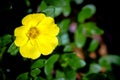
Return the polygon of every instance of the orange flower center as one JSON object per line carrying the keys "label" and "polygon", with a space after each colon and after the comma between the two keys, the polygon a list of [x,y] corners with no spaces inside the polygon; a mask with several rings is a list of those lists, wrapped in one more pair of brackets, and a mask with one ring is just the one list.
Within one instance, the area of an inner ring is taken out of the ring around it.
{"label": "orange flower center", "polygon": [[35,39],[40,33],[39,32],[37,28],[35,27],[31,27],[28,32],[28,37],[31,38]]}

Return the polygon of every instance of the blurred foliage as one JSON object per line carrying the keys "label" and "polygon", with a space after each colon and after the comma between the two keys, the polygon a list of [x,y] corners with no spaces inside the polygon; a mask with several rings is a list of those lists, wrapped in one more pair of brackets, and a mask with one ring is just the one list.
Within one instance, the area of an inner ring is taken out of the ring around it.
{"label": "blurred foliage", "polygon": [[[48,56],[41,56],[39,59],[35,60],[30,60],[19,57],[17,57],[21,59],[21,63],[23,63],[27,61],[30,62],[29,65],[28,70],[26,70],[18,74],[16,70],[17,75],[13,77],[16,80],[104,80],[108,79],[111,80],[115,80],[115,78],[113,74],[108,74],[112,72],[112,64],[114,64],[120,66],[120,57],[117,55],[112,54],[112,55],[106,52],[99,52],[99,56],[97,56],[97,51],[103,43],[103,41],[101,41],[101,37],[104,33],[105,32],[101,29],[100,29],[96,22],[92,20],[96,12],[96,6],[92,4],[87,4],[83,5],[81,4],[85,1],[83,0],[40,0],[42,1],[36,0],[34,6],[38,6],[33,9],[33,5],[34,1],[30,0],[24,0],[25,4],[27,7],[26,11],[24,13],[26,14],[35,13],[37,12],[44,13],[48,16],[55,18],[55,22],[59,25],[60,29],[60,32],[58,36],[59,41],[59,45],[58,46],[52,54]],[[8,55],[16,57],[19,56],[19,48],[15,46],[14,42],[14,37],[11,32],[11,34],[6,33],[2,36],[0,36],[0,59],[1,65],[2,65],[3,56],[4,55]],[[0,80],[11,80],[6,74],[5,69],[1,66],[0,67]],[[0,10],[2,11],[11,9],[15,9],[11,1],[8,2],[10,3]],[[73,3],[78,6],[81,5],[83,6],[75,13],[75,15],[72,14],[74,9],[71,4]],[[19,65],[23,68],[24,68],[25,65]],[[87,43],[88,43],[87,48],[85,48]],[[10,24],[13,25],[13,24],[14,23]],[[86,61],[89,60],[89,62]]]}

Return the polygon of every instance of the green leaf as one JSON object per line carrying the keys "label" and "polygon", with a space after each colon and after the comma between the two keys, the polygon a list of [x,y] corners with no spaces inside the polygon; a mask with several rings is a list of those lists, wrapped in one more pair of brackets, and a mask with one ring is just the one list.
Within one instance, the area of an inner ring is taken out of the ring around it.
{"label": "green leaf", "polygon": [[87,4],[89,5],[84,6],[80,12],[78,14],[78,22],[82,23],[86,21],[85,20],[90,18],[94,15],[96,11],[96,7],[92,4]]}
{"label": "green leaf", "polygon": [[45,65],[48,64],[53,64],[58,60],[59,56],[58,54],[55,54],[51,56],[45,63]]}
{"label": "green leaf", "polygon": [[88,51],[93,52],[97,49],[99,45],[99,41],[95,39],[93,39],[90,44],[88,50]]}
{"label": "green leaf", "polygon": [[72,55],[69,55],[69,62],[68,62],[72,69],[77,70],[79,68],[81,68],[85,66],[86,65],[85,61],[84,61],[74,54],[70,54]]}
{"label": "green leaf", "polygon": [[12,42],[12,36],[8,34],[7,34],[3,36],[3,42],[4,46],[7,45],[7,44]]}
{"label": "green leaf", "polygon": [[84,8],[89,8],[91,11],[91,15],[95,14],[96,10],[96,6],[93,4],[88,4],[82,8],[86,9]]}
{"label": "green leaf", "polygon": [[44,71],[46,75],[50,75],[53,69],[54,65],[54,63],[58,60],[59,56],[60,55],[54,54],[56,55],[52,55],[48,60],[46,60],[45,64]]}
{"label": "green leaf", "polygon": [[[62,56],[62,57],[61,61],[62,59],[61,63],[62,61],[61,65],[64,67],[69,66],[74,70],[78,70],[76,69],[81,68],[85,66],[86,65],[85,61],[81,59],[75,54],[71,53],[67,54],[67,52],[65,55],[65,52]],[[62,64],[67,64],[65,66]]]}
{"label": "green leaf", "polygon": [[58,40],[59,38],[59,45],[65,45],[69,43],[70,41],[68,33],[64,33],[66,34],[61,34],[63,35],[59,36]]}
{"label": "green leaf", "polygon": [[68,70],[70,71],[65,71],[66,75],[66,80],[76,80],[76,71],[72,70]]}
{"label": "green leaf", "polygon": [[120,66],[120,56],[114,55],[108,55],[101,57],[99,60],[99,64],[104,67],[108,70],[109,70],[113,69],[111,68],[111,64],[115,64]]}
{"label": "green leaf", "polygon": [[71,44],[73,43],[66,45],[65,46],[63,50],[65,52],[72,52],[75,46],[75,44]]}
{"label": "green leaf", "polygon": [[30,73],[32,77],[35,77],[40,74],[41,70],[38,68],[36,68],[32,70],[31,71]]}
{"label": "green leaf", "polygon": [[28,72],[24,73],[23,73],[19,75],[16,79],[17,80],[28,80]]}
{"label": "green leaf", "polygon": [[51,5],[57,7],[65,6],[66,4],[65,5],[65,0],[43,0],[49,5]]}
{"label": "green leaf", "polygon": [[19,48],[13,43],[15,42],[13,42],[8,49],[8,51],[7,52],[14,56],[17,55],[17,54],[19,50]]}
{"label": "green leaf", "polygon": [[96,31],[95,28],[97,27],[95,22],[88,22],[84,24],[85,28],[85,29],[87,36],[92,36],[94,33],[94,36]]}
{"label": "green leaf", "polygon": [[84,0],[74,0],[76,4],[80,4],[83,3]]}
{"label": "green leaf", "polygon": [[60,63],[61,61],[61,66],[63,67],[67,67],[69,62],[69,58],[67,53],[64,53],[61,57],[60,61],[61,59]]}
{"label": "green leaf", "polygon": [[116,55],[109,55],[109,56],[111,63],[115,64],[120,66],[120,56]]}
{"label": "green leaf", "polygon": [[45,60],[43,59],[39,59],[37,60],[31,65],[31,69],[38,68],[42,68],[44,66],[45,62]]}
{"label": "green leaf", "polygon": [[62,7],[55,7],[55,17],[59,16],[62,12]]}
{"label": "green leaf", "polygon": [[0,63],[3,57],[4,52],[5,52],[7,47],[1,47],[0,50]]}
{"label": "green leaf", "polygon": [[65,0],[66,2],[66,4],[63,8],[63,15],[66,17],[70,15],[71,11],[71,9],[70,0]]}
{"label": "green leaf", "polygon": [[65,77],[65,73],[61,71],[57,70],[56,73],[56,79],[54,80],[66,80]]}
{"label": "green leaf", "polygon": [[1,47],[5,46],[10,43],[12,42],[12,35],[6,34],[4,36],[0,37],[0,43]]}
{"label": "green leaf", "polygon": [[103,67],[108,71],[111,71],[112,70],[111,63],[107,57],[105,56],[101,57],[99,60],[99,64]]}
{"label": "green leaf", "polygon": [[103,30],[98,27],[97,26],[95,22],[88,22],[84,24],[85,28],[85,29],[87,36],[91,36],[90,37],[93,35],[99,35],[103,34]]}
{"label": "green leaf", "polygon": [[29,0],[25,0],[27,7],[30,7],[31,4]]}
{"label": "green leaf", "polygon": [[40,11],[42,11],[48,7],[46,3],[44,2],[46,1],[42,1],[39,7],[40,9]]}
{"label": "green leaf", "polygon": [[74,38],[76,46],[79,48],[82,48],[85,44],[87,39],[85,35],[84,34],[83,29],[84,31],[84,25],[82,23],[80,26],[79,25],[77,29],[76,29]]}
{"label": "green leaf", "polygon": [[46,14],[46,15],[54,18],[55,16],[55,8],[52,6],[50,6],[48,7],[42,11],[40,11]]}
{"label": "green leaf", "polygon": [[93,63],[91,64],[90,65],[89,73],[99,73],[101,70],[101,66],[99,64]]}
{"label": "green leaf", "polygon": [[70,23],[71,22],[70,19],[64,19],[58,24],[60,27],[60,33],[61,35],[68,32]]}

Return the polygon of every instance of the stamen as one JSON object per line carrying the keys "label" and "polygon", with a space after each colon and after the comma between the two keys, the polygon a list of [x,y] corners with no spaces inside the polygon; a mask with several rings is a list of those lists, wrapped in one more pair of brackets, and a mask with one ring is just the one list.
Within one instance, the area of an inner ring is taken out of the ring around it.
{"label": "stamen", "polygon": [[29,38],[33,38],[33,39],[37,37],[40,33],[36,27],[31,27],[28,32],[28,36]]}

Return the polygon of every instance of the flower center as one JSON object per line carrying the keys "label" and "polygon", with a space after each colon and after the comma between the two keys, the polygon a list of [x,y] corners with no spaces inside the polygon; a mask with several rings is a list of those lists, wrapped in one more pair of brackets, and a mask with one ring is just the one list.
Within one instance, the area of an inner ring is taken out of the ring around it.
{"label": "flower center", "polygon": [[39,32],[37,28],[35,27],[31,27],[28,32],[28,36],[29,38],[33,38],[33,39],[37,37],[39,34]]}

